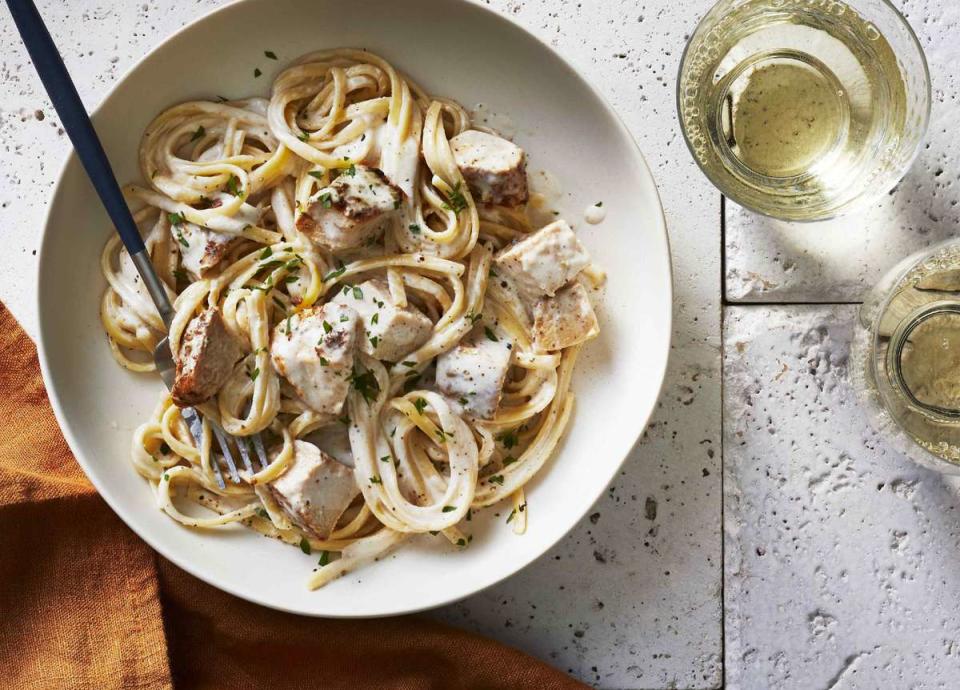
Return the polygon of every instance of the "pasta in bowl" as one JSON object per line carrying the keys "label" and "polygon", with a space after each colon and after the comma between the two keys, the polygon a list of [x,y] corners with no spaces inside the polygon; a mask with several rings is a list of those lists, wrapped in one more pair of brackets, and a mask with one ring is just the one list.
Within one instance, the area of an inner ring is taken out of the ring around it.
{"label": "pasta in bowl", "polygon": [[[269,98],[178,104],[159,115],[144,132],[138,159],[146,185],[127,185],[155,267],[176,302],[169,343],[177,361],[177,382],[134,436],[132,464],[156,489],[158,504],[170,517],[189,527],[212,529],[238,523],[323,557],[307,582],[312,589],[381,556],[412,534],[440,534],[460,549],[472,542],[468,523],[474,511],[510,499],[514,532],[523,533],[526,523],[525,485],[546,463],[569,422],[574,397],[568,388],[580,346],[600,333],[588,292],[604,282],[571,227],[550,209],[531,207],[524,150],[480,124],[457,102],[431,95],[368,50],[338,49],[304,55],[277,76]],[[115,237],[107,242],[101,262],[108,284],[100,311],[117,363],[139,373],[155,367],[147,357],[165,333],[126,251]],[[224,483],[232,451],[243,456],[253,434],[265,436],[270,463]],[[195,441],[179,410],[192,405],[204,412],[204,433]],[[236,438],[237,448],[217,452],[212,423]],[[188,514],[177,506],[182,499],[203,505],[214,515]],[[552,219],[537,228],[536,217]]]}
{"label": "pasta in bowl", "polygon": [[[341,3],[323,0],[243,0],[218,9],[165,40],[118,83],[92,117],[119,179],[134,182],[126,191],[159,272],[178,303],[178,353],[216,351],[227,357],[187,357],[175,398],[246,439],[262,439],[273,477],[258,462],[235,481],[225,472],[227,495],[205,488],[221,454],[184,434],[178,404],[164,396],[145,351],[161,334],[119,247],[103,250],[112,232],[75,158],[67,160],[51,200],[40,254],[38,347],[51,404],[75,456],[105,501],[140,537],[177,566],[234,595],[285,611],[322,616],[381,616],[421,610],[468,596],[519,571],[556,544],[588,511],[618,472],[656,404],[669,350],[671,310],[670,267],[664,220],[652,177],[629,133],[590,85],[550,49],[500,15],[465,0]],[[418,150],[419,221],[401,175],[377,158],[388,140],[390,84],[345,96],[345,109],[365,100],[374,109],[354,125],[374,132],[330,165],[314,162],[292,147],[303,143],[323,154],[320,98],[299,118],[302,101],[319,93],[321,79],[303,79],[280,128],[270,121],[275,82],[306,55],[337,45],[359,46],[389,61],[419,112],[421,150],[433,102],[456,170],[437,176]],[[364,414],[381,421],[396,464],[392,474],[375,441],[365,453],[370,481],[357,482],[351,435]],[[524,260],[563,246],[568,227],[585,253],[563,270],[524,280]],[[340,413],[324,408],[339,401],[303,384],[336,370],[334,352],[315,353],[320,339],[351,363]],[[457,419],[469,426],[476,452],[477,480],[449,482],[450,467],[474,463]],[[215,519],[246,508],[250,515],[218,527],[186,527],[157,506],[168,507],[188,519]],[[328,476],[330,509],[308,514],[310,477]],[[527,291],[553,292],[518,297],[527,321],[517,324],[504,277]],[[510,354],[503,384],[474,389],[471,372],[497,372]],[[569,330],[589,334],[594,310],[600,334],[582,345],[562,346]],[[423,499],[411,493],[404,466],[423,467]],[[331,336],[357,314],[352,349]],[[378,181],[389,183],[372,196],[358,194],[357,182]],[[404,254],[414,263],[391,265],[364,263]],[[364,238],[357,247],[338,246],[349,236]],[[552,558],[534,569],[551,577]],[[531,421],[503,417],[506,409]],[[482,509],[475,502],[503,497]]]}

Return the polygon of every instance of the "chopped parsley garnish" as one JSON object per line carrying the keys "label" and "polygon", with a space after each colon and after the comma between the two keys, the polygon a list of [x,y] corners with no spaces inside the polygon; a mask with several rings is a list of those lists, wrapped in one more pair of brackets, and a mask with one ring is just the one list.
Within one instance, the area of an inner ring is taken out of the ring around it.
{"label": "chopped parsley garnish", "polygon": [[328,273],[321,279],[325,282],[329,280],[337,278],[342,275],[346,270],[346,266],[341,267]]}
{"label": "chopped parsley garnish", "polygon": [[242,196],[242,191],[240,187],[240,181],[238,177],[234,175],[231,175],[227,182],[227,189],[229,193],[235,196]]}
{"label": "chopped parsley garnish", "polygon": [[508,456],[503,460],[502,465],[505,467],[516,462],[518,460],[512,456]]}
{"label": "chopped parsley garnish", "polygon": [[383,462],[389,463],[392,459],[393,458],[389,455],[385,455],[380,458],[380,461]]}
{"label": "chopped parsley garnish", "polygon": [[305,132],[301,132],[301,133],[297,135],[298,139],[304,142],[306,142],[309,140],[310,136],[309,134]]}
{"label": "chopped parsley garnish", "polygon": [[478,314],[475,314],[471,312],[466,315],[466,319],[470,320],[471,324],[474,324],[482,318],[482,315]]}
{"label": "chopped parsley garnish", "polygon": [[268,513],[267,512],[263,507],[260,507],[256,509],[256,514],[260,517],[264,519],[268,519],[269,517]]}
{"label": "chopped parsley garnish", "polygon": [[327,359],[322,356],[319,356],[319,361],[320,365],[324,367],[328,366],[329,362]]}
{"label": "chopped parsley garnish", "polygon": [[410,231],[414,234],[419,234],[421,231],[419,224],[410,224],[408,227]]}
{"label": "chopped parsley garnish", "polygon": [[301,537],[299,544],[300,550],[305,554],[310,555],[312,551],[311,545],[310,544],[306,537]]}
{"label": "chopped parsley garnish", "polygon": [[379,476],[375,476],[371,477],[370,482],[374,484],[382,484],[382,482]]}
{"label": "chopped parsley garnish", "polygon": [[280,260],[271,260],[260,264],[258,267],[258,270],[272,270],[284,264],[284,262]]}
{"label": "chopped parsley garnish", "polygon": [[498,474],[490,476],[486,480],[491,484],[496,484],[503,485],[504,481],[504,478],[502,474]]}
{"label": "chopped parsley garnish", "polygon": [[506,523],[509,524],[515,517],[517,512],[516,509],[512,509],[510,513],[506,520]]}
{"label": "chopped parsley garnish", "polygon": [[379,319],[379,312],[376,312],[371,318],[371,324],[377,324]]}
{"label": "chopped parsley garnish", "polygon": [[463,538],[459,538],[456,543],[457,546],[464,547],[467,545],[467,541]]}
{"label": "chopped parsley garnish", "polygon": [[506,432],[502,434],[497,439],[503,444],[505,448],[509,449],[515,447],[518,443],[518,437],[516,433],[512,431],[510,432]]}
{"label": "chopped parsley garnish", "polygon": [[201,138],[206,134],[205,129],[201,124],[193,133],[191,136],[190,142],[193,142]]}
{"label": "chopped parsley garnish", "polygon": [[359,373],[355,366],[349,379],[352,385],[362,396],[368,402],[372,402],[380,391],[380,387],[374,374],[370,371]]}
{"label": "chopped parsley garnish", "polygon": [[393,205],[394,210],[399,209],[402,203],[400,198],[398,197],[394,202],[394,207]]}
{"label": "chopped parsley garnish", "polygon": [[462,183],[458,182],[449,193],[447,203],[444,204],[444,208],[451,210],[455,213],[459,213],[467,208],[468,204],[461,190]]}
{"label": "chopped parsley garnish", "polygon": [[268,58],[273,60],[277,60],[278,59],[276,55],[273,51],[267,50],[265,52],[264,50],[264,55]]}
{"label": "chopped parsley garnish", "polygon": [[160,452],[164,454],[170,454],[171,450],[167,443],[166,442],[162,442],[160,448]]}
{"label": "chopped parsley garnish", "polygon": [[408,367],[414,367],[416,366],[416,362],[410,361],[406,361],[402,362],[402,365]]}
{"label": "chopped parsley garnish", "polygon": [[[255,382],[260,372],[259,368],[255,368],[247,374],[250,376],[251,381]],[[288,331],[289,333],[289,328]]]}
{"label": "chopped parsley garnish", "polygon": [[413,402],[414,406],[418,413],[422,415],[427,405],[427,401],[423,398],[418,398]]}
{"label": "chopped parsley garnish", "polygon": [[328,322],[325,319],[322,323],[323,327],[325,333],[330,333],[333,329],[333,325]]}
{"label": "chopped parsley garnish", "polygon": [[346,314],[342,314],[339,320],[341,323],[350,321],[349,320],[349,316],[346,315]]}
{"label": "chopped parsley garnish", "polygon": [[173,270],[173,275],[175,279],[182,281],[187,281],[188,277],[187,273],[182,269],[178,268]]}
{"label": "chopped parsley garnish", "polygon": [[487,338],[488,339],[494,342],[499,342],[499,338],[497,337],[489,326],[484,326],[484,332]]}
{"label": "chopped parsley garnish", "polygon": [[323,179],[324,173],[320,171],[308,171],[308,173],[307,174],[316,179],[321,180]]}
{"label": "chopped parsley garnish", "polygon": [[331,208],[332,204],[331,194],[328,192],[323,192],[319,197],[319,199],[323,208]]}
{"label": "chopped parsley garnish", "polygon": [[472,509],[468,509],[467,513],[466,514],[466,521],[471,521],[472,519]]}
{"label": "chopped parsley garnish", "polygon": [[447,433],[442,429],[438,427],[435,431],[439,441],[442,443],[446,441]]}
{"label": "chopped parsley garnish", "polygon": [[461,396],[458,400],[459,404],[464,406],[468,404],[468,402],[469,402],[467,398]]}
{"label": "chopped parsley garnish", "polygon": [[353,286],[352,291],[353,297],[357,300],[363,300],[363,293],[360,287]]}
{"label": "chopped parsley garnish", "polygon": [[264,260],[268,258],[273,254],[271,246],[266,246],[259,256],[259,260]]}
{"label": "chopped parsley garnish", "polygon": [[442,512],[445,513],[452,512],[456,510],[457,509],[453,506],[447,505],[442,507]]}
{"label": "chopped parsley garnish", "polygon": [[355,164],[351,163],[349,167],[344,170],[344,174],[346,174],[350,176],[354,176],[356,173],[356,168]]}
{"label": "chopped parsley garnish", "polygon": [[321,552],[321,554],[318,563],[319,566],[326,566],[329,562],[330,558],[329,557],[329,552],[325,550]]}
{"label": "chopped parsley garnish", "polygon": [[169,481],[169,474],[165,473],[164,473],[162,477],[163,480],[165,481]]}
{"label": "chopped parsley garnish", "polygon": [[380,340],[379,336],[372,336],[368,339],[370,343],[373,348],[377,348],[379,344]]}
{"label": "chopped parsley garnish", "polygon": [[257,78],[261,76],[262,75],[262,71],[258,68],[255,68],[254,71],[254,77]]}
{"label": "chopped parsley garnish", "polygon": [[177,226],[185,222],[185,218],[182,213],[168,213],[167,218],[171,225]]}
{"label": "chopped parsley garnish", "polygon": [[177,239],[180,244],[185,247],[189,247],[189,243],[184,237],[181,229],[179,225],[175,225],[174,228]]}
{"label": "chopped parsley garnish", "polygon": [[290,284],[295,282],[299,282],[300,279],[298,275],[291,274],[286,276],[282,281],[283,284]]}

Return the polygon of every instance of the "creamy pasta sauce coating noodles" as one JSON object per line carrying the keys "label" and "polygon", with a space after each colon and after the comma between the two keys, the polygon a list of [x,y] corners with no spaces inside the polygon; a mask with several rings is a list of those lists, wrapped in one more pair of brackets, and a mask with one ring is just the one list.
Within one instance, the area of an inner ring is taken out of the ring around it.
{"label": "creamy pasta sauce coating noodles", "polygon": [[[599,332],[588,294],[603,281],[570,227],[552,214],[541,228],[529,216],[525,151],[471,121],[469,114],[451,99],[431,96],[381,58],[367,51],[340,49],[306,54],[278,74],[268,98],[185,102],[162,112],[144,132],[139,157],[144,183],[124,187],[155,267],[176,307],[168,338],[178,365],[173,397],[165,392],[132,441],[133,466],[153,485],[160,509],[186,526],[208,529],[239,523],[311,553],[320,560],[307,581],[312,589],[381,556],[415,533],[441,535],[458,548],[469,546],[472,510],[511,500],[509,522],[518,534],[527,526],[524,486],[552,455],[572,414],[570,381],[580,345]],[[126,252],[115,237],[106,243],[101,265],[108,284],[100,313],[116,362],[135,373],[154,370],[150,355],[165,329]],[[211,419],[242,443],[259,432],[271,462],[239,482],[218,486],[213,464],[223,462],[212,436]],[[177,404],[195,406],[204,417],[202,443],[196,445]]]}

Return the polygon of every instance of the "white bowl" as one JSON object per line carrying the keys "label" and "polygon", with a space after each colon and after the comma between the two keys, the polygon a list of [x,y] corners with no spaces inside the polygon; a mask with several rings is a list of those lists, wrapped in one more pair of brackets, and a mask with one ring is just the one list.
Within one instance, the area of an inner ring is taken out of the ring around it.
{"label": "white bowl", "polygon": [[[639,437],[655,405],[667,365],[672,313],[670,262],[664,218],[653,178],[628,131],[592,87],[553,51],[510,21],[467,0],[368,0],[352,3],[309,0],[248,0],[220,8],[168,38],[120,80],[93,117],[120,182],[138,179],[137,148],[142,131],[155,114],[176,102],[200,97],[266,95],[273,76],[287,61],[311,50],[344,46],[369,48],[387,58],[433,94],[451,96],[470,108],[482,103],[486,111],[506,115],[516,125],[515,140],[529,152],[531,174],[545,169],[558,179],[563,192],[558,206],[610,278],[599,310],[603,334],[584,349],[572,384],[578,400],[569,433],[557,454],[528,487],[529,527],[525,536],[514,535],[505,520],[509,505],[483,510],[470,525],[475,538],[467,550],[456,550],[440,538],[418,537],[385,559],[311,593],[304,582],[318,559],[240,527],[214,532],[184,528],[157,509],[151,490],[130,464],[131,433],[155,405],[161,384],[157,378],[125,372],[113,362],[97,313],[104,285],[97,260],[112,229],[75,156],[68,159],[52,196],[42,244],[39,272],[40,360],[50,398],[69,445],[88,476],[115,512],[154,549],[190,573],[232,594],[274,608],[309,615],[357,617],[399,614],[441,605],[468,596],[517,572],[559,541],[587,511],[609,483]],[[607,219],[597,226],[583,223],[583,209],[602,200]],[[275,51],[280,61],[265,59],[263,50]]]}

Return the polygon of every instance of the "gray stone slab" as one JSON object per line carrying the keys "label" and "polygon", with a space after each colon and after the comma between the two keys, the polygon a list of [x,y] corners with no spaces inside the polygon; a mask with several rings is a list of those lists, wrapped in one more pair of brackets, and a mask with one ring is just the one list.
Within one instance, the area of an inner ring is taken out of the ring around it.
{"label": "gray stone slab", "polygon": [[957,482],[919,468],[892,449],[868,427],[847,379],[847,357],[856,307],[851,306],[729,307],[725,320],[724,412],[725,648],[727,687],[746,690],[774,688],[956,688],[960,677],[960,529]]}
{"label": "gray stone slab", "polygon": [[850,216],[814,224],[786,223],[758,216],[729,201],[725,204],[725,284],[726,298],[732,302],[856,302],[892,266],[905,256],[957,234],[960,217],[958,211],[960,170],[956,164],[960,143],[956,134],[957,101],[960,96],[960,84],[955,76],[960,57],[960,43],[954,38],[960,28],[960,4],[943,0],[912,0],[897,2],[917,32],[929,61],[933,88],[932,118],[924,149],[908,175],[892,193],[873,206]]}

